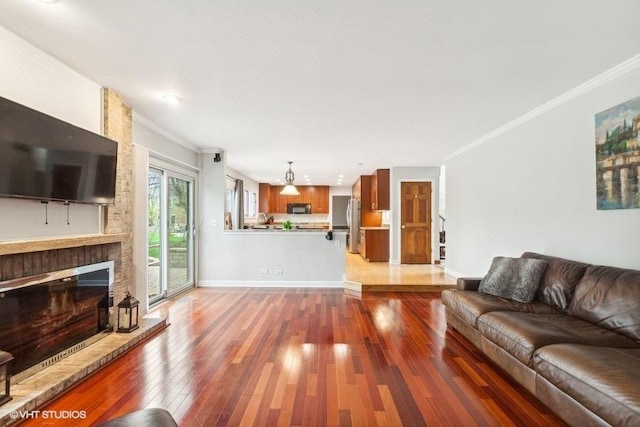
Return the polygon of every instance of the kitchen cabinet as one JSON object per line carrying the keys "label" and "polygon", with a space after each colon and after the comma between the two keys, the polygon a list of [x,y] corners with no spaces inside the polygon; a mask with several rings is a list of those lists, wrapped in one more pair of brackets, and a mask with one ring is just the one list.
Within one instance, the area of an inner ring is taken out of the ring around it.
{"label": "kitchen cabinet", "polygon": [[355,183],[352,189],[354,198],[358,198],[361,202],[361,226],[366,227],[377,227],[381,226],[382,220],[381,212],[372,210],[371,207],[371,191],[372,175],[362,175]]}
{"label": "kitchen cabinet", "polygon": [[378,210],[390,210],[390,169],[378,169],[371,175],[371,210],[375,211]]}
{"label": "kitchen cabinet", "polygon": [[296,186],[300,194],[301,195],[295,196],[288,196],[293,200],[288,203],[310,203],[311,199],[310,195],[309,188],[308,186]]}
{"label": "kitchen cabinet", "polygon": [[268,213],[271,211],[270,206],[271,206],[270,202],[271,196],[271,186],[267,183],[259,183],[259,212]]}
{"label": "kitchen cabinet", "polygon": [[272,186],[268,184],[270,188],[269,208],[268,213],[286,213],[287,196],[281,195],[280,193],[284,187],[282,186]]}
{"label": "kitchen cabinet", "polygon": [[287,203],[312,203],[312,213],[329,214],[329,186],[296,186],[300,194],[297,196],[287,196],[279,194],[285,187],[281,185],[277,186],[273,186],[267,183],[259,183],[260,201],[260,208],[262,212],[269,213],[287,213]]}
{"label": "kitchen cabinet", "polygon": [[309,186],[310,200],[312,207],[312,213],[329,213],[329,186]]}
{"label": "kitchen cabinet", "polygon": [[364,227],[360,229],[360,238],[359,251],[361,256],[369,262],[389,262],[389,228],[370,228]]}
{"label": "kitchen cabinet", "polygon": [[290,203],[289,198],[290,196],[280,194],[284,187],[285,186],[276,186],[271,189],[275,191],[275,197],[276,201],[275,205],[277,213],[287,213],[287,204]]}

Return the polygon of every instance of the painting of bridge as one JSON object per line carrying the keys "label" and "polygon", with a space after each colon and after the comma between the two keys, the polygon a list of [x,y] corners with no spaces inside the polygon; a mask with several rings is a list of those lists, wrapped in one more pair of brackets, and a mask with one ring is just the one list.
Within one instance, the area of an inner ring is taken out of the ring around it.
{"label": "painting of bridge", "polygon": [[640,208],[640,190],[639,186],[640,166],[640,96],[595,115],[596,146],[597,200],[597,208],[601,210],[618,209]]}

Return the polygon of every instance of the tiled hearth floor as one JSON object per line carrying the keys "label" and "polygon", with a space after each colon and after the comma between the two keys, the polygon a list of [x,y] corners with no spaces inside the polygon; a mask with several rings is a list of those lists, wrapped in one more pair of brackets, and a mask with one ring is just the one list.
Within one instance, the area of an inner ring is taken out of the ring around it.
{"label": "tiled hearth floor", "polygon": [[401,291],[438,292],[447,288],[455,287],[456,279],[446,274],[441,265],[421,264],[413,264],[393,265],[386,262],[367,262],[358,254],[346,253],[346,276],[345,289],[365,292],[380,291]]}
{"label": "tiled hearth floor", "polygon": [[20,411],[25,412],[36,410],[68,389],[78,383],[109,362],[139,343],[167,326],[166,320],[162,318],[152,316],[140,319],[140,328],[132,333],[110,333],[100,340],[57,362],[27,378],[12,382],[11,389],[12,400],[0,407],[0,426],[10,425],[18,421]]}

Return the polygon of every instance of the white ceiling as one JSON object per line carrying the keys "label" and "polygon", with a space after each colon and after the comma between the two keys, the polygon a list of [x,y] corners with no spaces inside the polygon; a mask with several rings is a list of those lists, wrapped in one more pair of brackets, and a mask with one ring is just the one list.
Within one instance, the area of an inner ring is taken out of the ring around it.
{"label": "white ceiling", "polygon": [[[135,112],[184,143],[204,151],[223,148],[228,165],[258,181],[272,182],[284,176],[288,160],[292,160],[297,184],[303,183],[303,175],[309,174],[313,184],[336,185],[337,174],[345,174],[344,184],[351,185],[357,176],[380,167],[441,165],[445,156],[639,53],[638,25],[640,2],[636,0],[487,0],[425,0],[417,1],[291,0],[63,0],[53,5],[35,0],[1,0],[0,24],[99,84],[120,92]],[[180,100],[179,105],[167,105],[161,96],[174,93]]]}

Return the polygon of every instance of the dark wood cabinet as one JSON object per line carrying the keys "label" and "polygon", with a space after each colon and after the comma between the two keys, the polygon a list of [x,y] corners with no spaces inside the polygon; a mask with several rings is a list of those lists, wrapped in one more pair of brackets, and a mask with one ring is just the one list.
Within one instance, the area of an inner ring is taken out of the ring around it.
{"label": "dark wood cabinet", "polygon": [[308,187],[310,194],[310,201],[312,208],[312,213],[329,213],[329,186],[310,186]]}
{"label": "dark wood cabinet", "polygon": [[368,261],[373,262],[389,262],[389,229],[374,229],[360,228],[360,238],[359,251],[362,257]]}
{"label": "dark wood cabinet", "polygon": [[291,200],[292,199],[289,203],[311,203],[311,198],[309,188],[311,187],[305,186],[296,186],[300,194],[297,196],[290,196]]}
{"label": "dark wood cabinet", "polygon": [[279,194],[284,187],[282,186],[270,186],[270,194],[269,213],[286,213],[287,196]]}
{"label": "dark wood cabinet", "polygon": [[270,208],[271,190],[271,186],[267,183],[259,183],[259,212],[268,213],[272,210]]}
{"label": "dark wood cabinet", "polygon": [[376,227],[381,225],[382,219],[381,213],[371,209],[371,191],[372,175],[362,175],[357,182],[360,193],[361,209],[361,227]]}
{"label": "dark wood cabinet", "polygon": [[378,169],[371,175],[371,210],[375,211],[378,210],[390,210],[390,169]]}
{"label": "dark wood cabinet", "polygon": [[297,196],[288,196],[279,194],[285,187],[281,185],[277,186],[273,186],[267,183],[259,183],[260,201],[260,206],[261,212],[270,213],[287,213],[287,203],[310,203],[312,206],[312,213],[329,214],[329,186],[296,186],[300,194]]}

